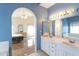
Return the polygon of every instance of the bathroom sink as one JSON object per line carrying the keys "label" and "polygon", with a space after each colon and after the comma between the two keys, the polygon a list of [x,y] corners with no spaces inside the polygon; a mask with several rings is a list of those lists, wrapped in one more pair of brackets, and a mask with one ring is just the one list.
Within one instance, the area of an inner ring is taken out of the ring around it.
{"label": "bathroom sink", "polygon": [[63,44],[70,45],[70,46],[74,46],[75,45],[75,41],[71,40],[68,40],[68,42],[63,41]]}
{"label": "bathroom sink", "polygon": [[69,40],[69,43],[74,44],[76,42],[73,40]]}

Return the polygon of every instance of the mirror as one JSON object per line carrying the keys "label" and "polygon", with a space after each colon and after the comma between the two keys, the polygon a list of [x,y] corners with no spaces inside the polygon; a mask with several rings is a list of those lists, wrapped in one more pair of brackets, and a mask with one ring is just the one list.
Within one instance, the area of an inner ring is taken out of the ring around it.
{"label": "mirror", "polygon": [[52,21],[51,30],[53,31],[51,31],[53,36],[55,36],[55,20]]}
{"label": "mirror", "polygon": [[51,21],[43,21],[42,24],[42,36],[44,33],[48,33],[50,37],[54,34],[53,33],[52,30],[53,32],[52,28],[53,30],[52,25],[53,22]]}

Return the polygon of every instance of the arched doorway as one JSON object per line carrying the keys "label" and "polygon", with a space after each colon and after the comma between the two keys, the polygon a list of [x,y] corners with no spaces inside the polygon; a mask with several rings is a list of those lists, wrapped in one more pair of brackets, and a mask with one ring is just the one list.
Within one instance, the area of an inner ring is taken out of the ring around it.
{"label": "arched doorway", "polygon": [[16,56],[21,55],[27,54],[27,55],[31,53],[36,51],[36,26],[37,28],[36,23],[36,17],[33,12],[29,9],[28,8],[20,7],[22,8],[18,8],[15,10],[14,11],[12,14],[12,55],[18,55]]}

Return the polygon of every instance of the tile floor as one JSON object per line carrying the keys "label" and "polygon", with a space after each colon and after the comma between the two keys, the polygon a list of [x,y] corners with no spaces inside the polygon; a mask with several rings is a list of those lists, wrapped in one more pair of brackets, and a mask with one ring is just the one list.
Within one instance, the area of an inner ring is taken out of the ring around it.
{"label": "tile floor", "polygon": [[12,44],[12,56],[23,56],[26,52],[27,54],[28,55],[34,52],[35,48],[34,49],[34,44],[33,46],[28,48],[27,46],[27,42],[25,38],[22,42],[14,44]]}
{"label": "tile floor", "polygon": [[38,50],[36,53],[35,50],[34,46],[33,46],[29,48],[27,47],[27,43],[25,38],[22,42],[15,44],[12,45],[12,56],[46,56],[48,55],[43,52],[44,51]]}
{"label": "tile floor", "polygon": [[38,50],[38,51],[31,54],[28,56],[49,56],[47,54],[40,50]]}

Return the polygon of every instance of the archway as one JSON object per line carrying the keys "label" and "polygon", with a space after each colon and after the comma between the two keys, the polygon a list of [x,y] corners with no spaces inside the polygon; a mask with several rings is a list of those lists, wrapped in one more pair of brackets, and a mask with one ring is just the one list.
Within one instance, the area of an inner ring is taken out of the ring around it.
{"label": "archway", "polygon": [[[29,50],[30,53],[31,48],[32,50],[36,51],[36,47],[37,45],[36,45],[36,32],[37,31],[36,28],[37,26],[36,26],[36,17],[34,14],[30,9],[27,8],[24,8],[25,7],[17,8],[16,10],[13,11],[13,13],[12,13],[12,55],[24,55],[24,54],[30,54],[26,52],[26,53],[23,53],[24,50]],[[23,48],[24,50],[21,49],[21,50],[20,50],[20,48]],[[32,29],[34,32],[31,32]],[[18,54],[16,53],[19,52]],[[30,30],[29,32],[28,30]],[[22,51],[22,53],[20,53]],[[23,43],[21,44],[21,43]],[[31,30],[30,29],[31,29]],[[20,46],[20,47],[19,46]],[[20,51],[19,50],[20,50]]]}

